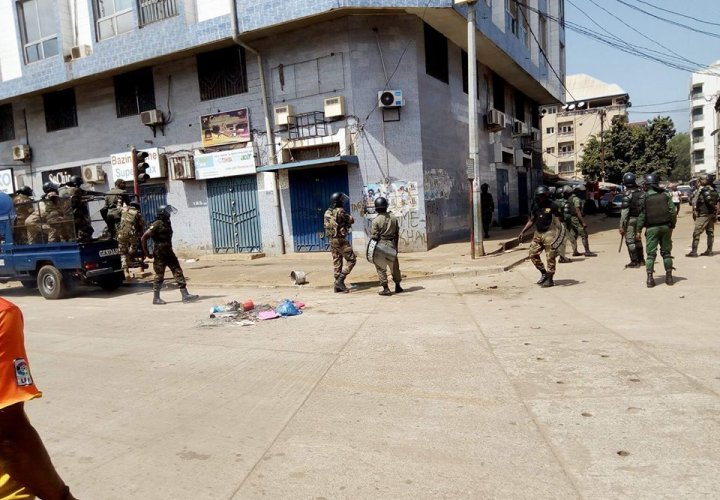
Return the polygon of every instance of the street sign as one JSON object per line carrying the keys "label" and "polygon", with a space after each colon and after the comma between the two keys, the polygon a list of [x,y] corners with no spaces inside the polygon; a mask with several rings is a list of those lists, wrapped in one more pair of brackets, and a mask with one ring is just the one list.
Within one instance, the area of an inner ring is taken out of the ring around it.
{"label": "street sign", "polygon": [[469,157],[466,160],[467,178],[470,180],[474,179],[475,173],[475,167],[474,163],[473,158]]}

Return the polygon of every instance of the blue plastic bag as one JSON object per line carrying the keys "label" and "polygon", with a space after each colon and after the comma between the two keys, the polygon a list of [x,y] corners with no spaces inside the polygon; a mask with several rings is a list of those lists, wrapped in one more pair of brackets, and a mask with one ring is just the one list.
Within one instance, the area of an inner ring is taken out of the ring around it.
{"label": "blue plastic bag", "polygon": [[283,299],[279,305],[276,309],[276,313],[282,316],[291,316],[298,315],[302,313],[294,304],[290,299]]}

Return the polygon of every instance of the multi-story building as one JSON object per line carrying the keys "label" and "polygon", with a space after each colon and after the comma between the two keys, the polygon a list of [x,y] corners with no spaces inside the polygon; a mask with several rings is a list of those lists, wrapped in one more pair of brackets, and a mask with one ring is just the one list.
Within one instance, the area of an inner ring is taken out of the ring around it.
{"label": "multi-story building", "polygon": [[628,117],[629,96],[622,88],[615,84],[608,84],[585,74],[567,75],[566,82],[566,104],[562,106],[553,105],[541,107],[541,124],[543,151],[543,160],[549,169],[564,178],[582,179],[578,165],[582,158],[584,147],[591,136],[599,137],[602,129],[611,125],[613,117],[620,116]]}
{"label": "multi-story building", "polygon": [[690,96],[691,104],[689,121],[691,133],[691,166],[693,174],[702,173],[715,173],[718,169],[718,150],[716,146],[717,130],[720,126],[716,119],[715,104],[720,92],[720,77],[716,76],[720,73],[720,60],[703,70],[692,75],[691,79]]}
{"label": "multi-story building", "polygon": [[[148,152],[151,180],[141,186],[142,207],[150,220],[157,205],[168,202],[180,210],[174,219],[176,246],[186,252],[264,252],[268,254],[326,249],[321,219],[331,192],[349,192],[353,217],[352,244],[364,249],[374,195],[385,194],[401,221],[401,250],[421,250],[469,234],[471,205],[468,201],[467,7],[448,0],[344,0],[77,0],[17,0],[0,4],[0,163],[0,182],[5,191],[29,184],[38,193],[44,181],[61,182],[77,172],[101,192],[119,178],[132,178],[131,147]],[[477,3],[478,104],[481,121],[479,144],[482,161],[480,182],[489,183],[497,201],[499,220],[527,213],[528,193],[539,179],[541,163],[528,138],[539,125],[538,105],[561,102],[564,64],[563,0],[482,0]]]}

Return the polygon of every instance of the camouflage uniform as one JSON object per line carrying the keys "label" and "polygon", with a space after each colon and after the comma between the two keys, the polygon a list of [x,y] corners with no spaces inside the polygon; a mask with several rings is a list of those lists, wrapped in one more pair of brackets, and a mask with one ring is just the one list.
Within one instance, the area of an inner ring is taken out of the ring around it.
{"label": "camouflage uniform", "polygon": [[59,193],[61,197],[70,198],[73,219],[77,240],[79,242],[87,242],[91,240],[94,229],[91,224],[87,202],[82,199],[87,194],[83,189],[71,186],[66,186],[61,188]]}
{"label": "camouflage uniform", "polygon": [[34,210],[33,200],[31,197],[21,193],[16,193],[13,197],[13,202],[16,218],[13,230],[13,240],[15,244],[26,244],[27,242],[26,220],[33,214]]}
{"label": "camouflage uniform", "polygon": [[[347,238],[348,233],[354,221],[353,217],[346,212],[343,207],[332,207],[327,209],[324,215],[324,226],[326,231],[326,235],[330,241],[330,248],[333,260],[334,275],[335,279],[349,275],[356,263],[356,256]],[[343,259],[347,262],[343,270]]]}
{"label": "camouflage uniform", "polygon": [[128,274],[129,272],[130,263],[134,261],[140,244],[140,238],[144,230],[145,222],[140,210],[133,206],[122,209],[120,221],[117,230],[117,239],[121,257],[121,264],[124,271]]}
{"label": "camouflage uniform", "polygon": [[637,220],[642,209],[643,197],[643,190],[636,185],[626,187],[623,196],[621,209],[620,228],[624,235],[624,239],[626,244],[631,261],[626,267],[639,267],[645,263],[640,230],[637,227]]}
{"label": "camouflage uniform", "polygon": [[29,243],[61,242],[69,242],[75,239],[73,232],[72,219],[72,210],[68,199],[59,197],[56,193],[52,192],[43,196],[38,204],[38,210],[34,211],[26,220],[26,225],[28,240]]}
{"label": "camouflage uniform", "polygon": [[165,221],[158,219],[149,226],[148,232],[154,243],[153,258],[154,256],[153,267],[155,275],[153,283],[153,292],[159,292],[162,286],[163,281],[166,268],[169,268],[172,273],[179,288],[183,290],[187,286],[183,271],[175,254],[172,247],[172,238],[173,232],[170,220]]}
{"label": "camouflage uniform", "polygon": [[[561,213],[555,203],[549,199],[539,204],[534,201],[531,210],[531,217],[535,223],[536,229],[529,250],[529,257],[534,266],[544,274],[554,275],[556,267],[557,250],[551,247],[558,237],[558,230],[554,217],[561,218]],[[543,250],[546,252],[547,270],[543,264],[540,255]]]}
{"label": "camouflage uniform", "polygon": [[129,204],[130,199],[126,191],[118,187],[112,187],[106,194],[104,211],[106,215],[105,220],[108,226],[108,230],[113,237],[117,234],[123,213],[122,208],[123,204]]}
{"label": "camouflage uniform", "polygon": [[637,223],[638,232],[644,227],[646,228],[646,270],[648,274],[648,287],[655,286],[652,276],[658,246],[660,246],[660,252],[666,273],[666,283],[671,285],[673,281],[670,277],[673,269],[672,244],[672,232],[677,222],[677,213],[670,194],[651,185],[641,199],[641,210]]}
{"label": "camouflage uniform", "polygon": [[577,210],[583,211],[583,201],[574,193],[568,198],[568,211],[570,216],[567,224],[567,229],[571,231],[570,238],[574,256],[578,255],[576,238],[580,237],[581,240],[586,253],[590,253],[588,234],[580,219],[577,215]]}
{"label": "camouflage uniform", "polygon": [[[567,257],[567,241],[568,243],[567,231],[566,234],[559,246],[557,250],[557,254],[559,258],[559,262],[564,263],[571,262]],[[568,202],[560,195],[558,198],[557,193],[554,202],[557,206],[560,215],[558,216],[560,224],[565,224],[564,220],[565,216],[565,209]]]}
{"label": "camouflage uniform", "polygon": [[702,255],[712,255],[714,239],[714,228],[717,217],[718,194],[713,185],[709,184],[701,187],[698,192],[694,200],[693,209],[693,214],[695,221],[695,225],[692,237],[692,246],[691,251],[687,256],[694,256],[697,252],[698,247],[702,233],[705,232],[707,236],[707,251]]}
{"label": "camouflage uniform", "polygon": [[[390,213],[379,213],[373,220],[371,230],[371,235],[372,239],[378,240],[378,245],[384,245],[390,247],[397,252],[397,246],[399,235],[399,226],[397,218]],[[393,282],[397,285],[402,281],[397,254],[391,263],[391,270]],[[388,264],[384,263],[382,266],[375,264],[376,269],[381,285],[385,288],[388,283],[387,270]]]}

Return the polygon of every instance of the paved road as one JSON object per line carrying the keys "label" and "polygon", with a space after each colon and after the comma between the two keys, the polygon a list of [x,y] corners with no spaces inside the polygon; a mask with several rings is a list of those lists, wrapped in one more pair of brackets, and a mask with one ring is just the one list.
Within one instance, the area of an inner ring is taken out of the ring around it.
{"label": "paved road", "polygon": [[[377,297],[375,285],[342,296],[321,288],[273,288],[199,289],[203,302],[153,307],[148,289],[127,288],[120,297],[89,292],[71,300],[47,302],[16,287],[2,291],[24,309],[33,374],[46,397],[27,404],[31,418],[45,439],[56,464],[81,499],[398,498],[718,498],[720,460],[720,346],[714,313],[720,257],[676,260],[678,284],[645,289],[643,270],[622,270],[627,256],[617,254],[616,231],[592,235],[597,256],[560,266],[553,290],[536,287],[537,272],[527,262],[508,273],[463,278],[408,281],[408,293],[390,298]],[[205,327],[209,306],[232,297],[270,304],[290,294],[308,303],[305,315],[246,326]],[[684,217],[677,232],[687,241],[689,217]],[[179,300],[175,290],[165,298]]]}

